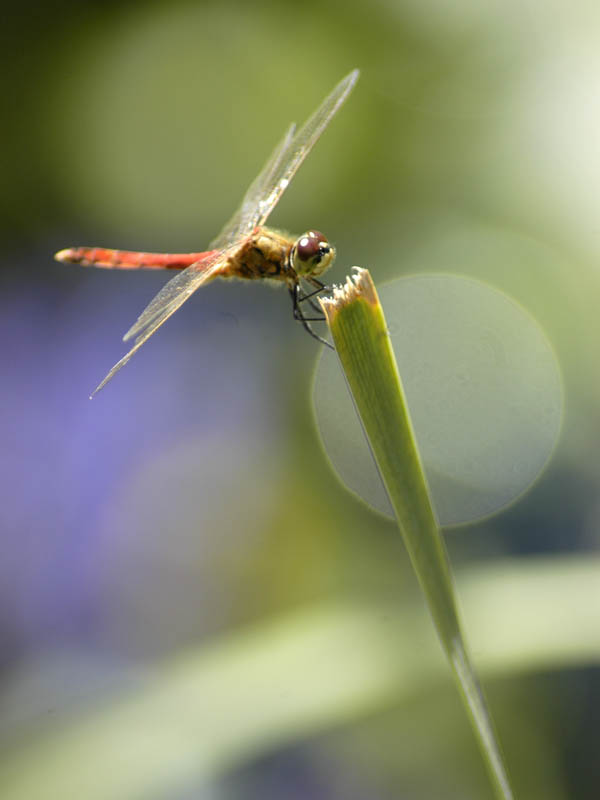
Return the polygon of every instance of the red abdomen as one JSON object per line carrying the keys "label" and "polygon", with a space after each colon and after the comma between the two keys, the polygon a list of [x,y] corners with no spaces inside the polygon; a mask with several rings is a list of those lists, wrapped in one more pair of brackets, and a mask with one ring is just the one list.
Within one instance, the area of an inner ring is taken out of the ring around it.
{"label": "red abdomen", "polygon": [[174,254],[151,253],[100,248],[76,247],[59,251],[55,256],[56,260],[64,262],[76,263],[86,266],[121,269],[138,269],[142,268],[155,269],[183,269],[198,261],[202,261],[217,251],[207,251],[198,253]]}

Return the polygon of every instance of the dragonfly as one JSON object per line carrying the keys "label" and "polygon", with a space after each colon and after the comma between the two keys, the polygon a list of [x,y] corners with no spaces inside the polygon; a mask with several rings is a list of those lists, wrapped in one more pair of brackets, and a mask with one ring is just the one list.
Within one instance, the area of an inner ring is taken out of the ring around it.
{"label": "dragonfly", "polygon": [[133,340],[133,346],[112,368],[92,393],[91,397],[101,390],[141,347],[181,306],[199,288],[215,278],[239,278],[253,280],[270,280],[286,287],[292,300],[293,314],[311,336],[330,347],[330,343],[318,335],[309,324],[324,317],[308,317],[304,309],[309,306],[320,315],[320,310],[312,298],[329,288],[318,279],[335,260],[335,249],[321,232],[312,229],[295,238],[265,226],[266,221],[302,163],[334,116],[348,97],[359,77],[359,70],[355,69],[339,82],[300,129],[293,123],[288,128],[262,170],[249,187],[238,210],[204,252],[179,254],[149,253],[93,247],[74,247],[61,250],[55,254],[55,260],[89,266],[122,269],[152,268],[181,270],[154,297],[122,339],[127,342]]}

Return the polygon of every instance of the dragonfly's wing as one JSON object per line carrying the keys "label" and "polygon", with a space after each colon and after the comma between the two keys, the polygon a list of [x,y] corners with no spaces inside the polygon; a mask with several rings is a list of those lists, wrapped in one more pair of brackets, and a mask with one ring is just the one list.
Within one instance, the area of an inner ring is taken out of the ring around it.
{"label": "dragonfly's wing", "polygon": [[225,264],[230,253],[230,249],[218,251],[210,257],[191,265],[168,282],[154,298],[142,313],[136,322],[124,336],[125,342],[135,336],[135,344],[129,351],[110,371],[93,392],[92,396],[102,389],[112,378],[131,358],[150,336],[201,286],[217,275]]}
{"label": "dragonfly's wing", "polygon": [[354,70],[341,81],[325,99],[315,112],[298,132],[291,126],[262,171],[252,184],[245,195],[239,210],[211,246],[226,246],[237,239],[250,234],[254,227],[264,224],[302,162],[331,120],[348,96],[359,76],[359,70]]}
{"label": "dragonfly's wing", "polygon": [[148,327],[153,326],[156,319],[163,317],[164,313],[172,308],[169,315],[179,308],[200,286],[216,275],[227,260],[231,250],[218,250],[207,258],[197,261],[169,280],[152,300],[124,336],[122,340],[127,341],[145,332]]}
{"label": "dragonfly's wing", "polygon": [[355,69],[341,81],[325,99],[304,125],[291,140],[286,149],[281,155],[277,165],[262,189],[261,196],[256,198],[255,207],[256,215],[252,225],[263,225],[285,190],[299,167],[333,117],[344,102],[358,79],[359,71]]}
{"label": "dragonfly's wing", "polygon": [[296,124],[292,123],[266,163],[263,169],[252,183],[245,195],[240,206],[234,215],[228,222],[217,237],[210,243],[209,247],[220,248],[226,247],[239,239],[250,234],[255,225],[257,199],[263,195],[265,186],[271,183],[272,177],[279,167],[282,157],[287,151],[296,131]]}

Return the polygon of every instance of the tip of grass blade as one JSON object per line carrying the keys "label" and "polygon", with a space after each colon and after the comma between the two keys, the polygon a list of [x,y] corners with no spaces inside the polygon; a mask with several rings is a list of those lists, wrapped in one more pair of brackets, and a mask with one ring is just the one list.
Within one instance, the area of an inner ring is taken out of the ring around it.
{"label": "tip of grass blade", "polygon": [[352,275],[347,277],[345,283],[341,285],[333,285],[332,296],[318,299],[329,324],[341,308],[361,297],[376,306],[379,302],[376,289],[368,269],[354,266]]}

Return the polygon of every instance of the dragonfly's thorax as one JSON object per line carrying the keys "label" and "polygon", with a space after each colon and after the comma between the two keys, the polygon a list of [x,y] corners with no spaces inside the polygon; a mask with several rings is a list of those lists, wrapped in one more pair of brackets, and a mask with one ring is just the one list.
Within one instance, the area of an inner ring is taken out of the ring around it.
{"label": "dragonfly's thorax", "polygon": [[230,256],[227,268],[221,275],[248,279],[271,278],[281,280],[293,279],[293,271],[290,265],[290,254],[293,241],[275,231],[265,228],[256,228],[240,245],[238,249]]}

